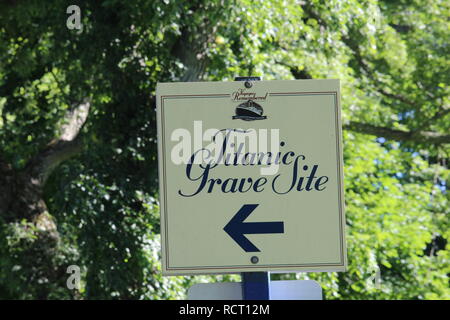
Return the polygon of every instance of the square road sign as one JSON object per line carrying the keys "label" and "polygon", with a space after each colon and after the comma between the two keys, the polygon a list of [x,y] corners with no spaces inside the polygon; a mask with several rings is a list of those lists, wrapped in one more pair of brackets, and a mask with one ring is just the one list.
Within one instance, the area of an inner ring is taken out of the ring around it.
{"label": "square road sign", "polygon": [[343,172],[339,80],[293,80],[282,81],[159,83],[157,87],[157,109],[162,259],[163,275],[249,272],[260,271],[284,272],[301,271],[345,271],[346,259]]}

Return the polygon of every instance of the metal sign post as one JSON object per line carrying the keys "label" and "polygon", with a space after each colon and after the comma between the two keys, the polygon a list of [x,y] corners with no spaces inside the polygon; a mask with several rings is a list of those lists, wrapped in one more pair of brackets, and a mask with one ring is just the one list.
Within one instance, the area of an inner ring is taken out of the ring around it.
{"label": "metal sign post", "polygon": [[271,300],[270,293],[270,272],[247,272],[241,274],[242,280],[242,292],[243,300]]}

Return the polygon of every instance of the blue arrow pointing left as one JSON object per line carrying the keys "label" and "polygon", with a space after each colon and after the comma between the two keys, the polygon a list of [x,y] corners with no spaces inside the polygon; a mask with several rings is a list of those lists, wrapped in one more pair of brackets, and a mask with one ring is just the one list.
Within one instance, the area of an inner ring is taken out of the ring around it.
{"label": "blue arrow pointing left", "polygon": [[284,222],[243,222],[256,208],[259,204],[244,204],[223,229],[245,252],[261,252],[258,248],[243,235],[245,234],[269,234],[284,233]]}

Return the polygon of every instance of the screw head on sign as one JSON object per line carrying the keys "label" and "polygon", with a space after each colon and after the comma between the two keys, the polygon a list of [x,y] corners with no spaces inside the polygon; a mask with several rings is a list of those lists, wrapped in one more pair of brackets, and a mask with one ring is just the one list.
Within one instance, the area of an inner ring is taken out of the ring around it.
{"label": "screw head on sign", "polygon": [[245,84],[244,84],[246,88],[251,88],[252,87],[252,83],[249,81],[245,81]]}
{"label": "screw head on sign", "polygon": [[250,260],[252,262],[250,263],[257,264],[259,262],[259,258],[256,256],[252,256]]}

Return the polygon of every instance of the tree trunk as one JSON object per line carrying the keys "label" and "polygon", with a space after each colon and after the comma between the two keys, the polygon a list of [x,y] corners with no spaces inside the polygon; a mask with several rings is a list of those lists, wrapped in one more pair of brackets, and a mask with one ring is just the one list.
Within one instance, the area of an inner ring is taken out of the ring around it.
{"label": "tree trunk", "polygon": [[0,255],[2,259],[0,263],[0,295],[12,299],[32,299],[71,298],[78,292],[67,289],[66,280],[69,275],[66,272],[69,262],[62,251],[61,239],[54,219],[49,213],[44,198],[44,188],[48,178],[53,171],[61,163],[81,151],[82,147],[81,141],[78,135],[87,118],[90,103],[85,102],[69,111],[61,128],[60,138],[54,140],[29,161],[25,168],[21,170],[14,170],[10,164],[0,158],[0,221]]}
{"label": "tree trunk", "polygon": [[[62,273],[59,266],[55,263],[55,257],[59,248],[60,238],[54,220],[48,212],[43,196],[43,190],[27,172],[15,172],[10,166],[3,163],[1,167],[0,186],[0,216],[7,227],[3,232],[1,241],[4,241],[0,249],[8,252],[2,252],[1,272],[6,281],[0,281],[1,290],[10,298],[33,298],[44,299],[48,298],[52,287],[61,282],[56,277]],[[23,292],[23,288],[30,288],[30,292]]]}

